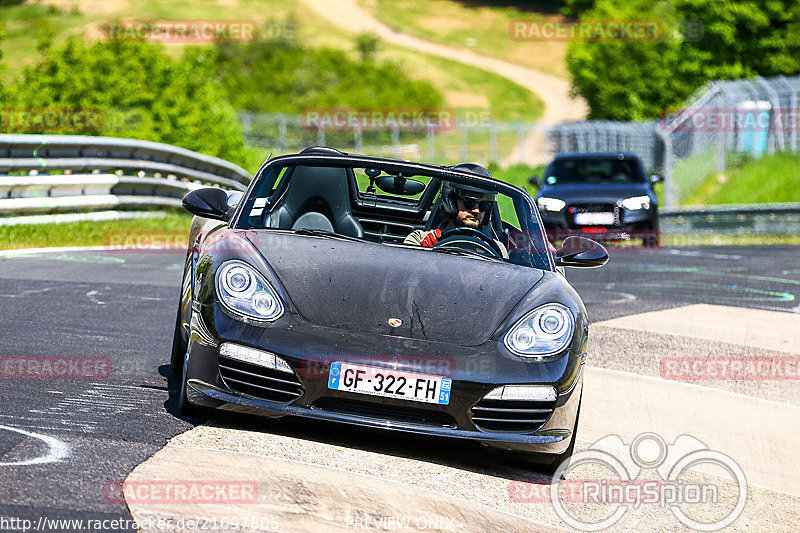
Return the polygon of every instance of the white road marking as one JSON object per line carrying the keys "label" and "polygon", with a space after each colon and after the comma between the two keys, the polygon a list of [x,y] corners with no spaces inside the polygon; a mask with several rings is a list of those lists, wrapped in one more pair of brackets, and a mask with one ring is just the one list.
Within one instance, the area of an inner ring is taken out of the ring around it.
{"label": "white road marking", "polygon": [[100,301],[97,297],[100,291],[94,290],[87,292],[86,295],[91,301],[99,305],[105,305],[105,301]]}
{"label": "white road marking", "polygon": [[13,462],[0,462],[0,466],[26,466],[58,462],[69,456],[70,450],[69,445],[58,439],[49,436],[27,431],[18,428],[0,424],[0,429],[15,432],[31,438],[38,439],[47,444],[49,448],[47,453],[36,458]]}

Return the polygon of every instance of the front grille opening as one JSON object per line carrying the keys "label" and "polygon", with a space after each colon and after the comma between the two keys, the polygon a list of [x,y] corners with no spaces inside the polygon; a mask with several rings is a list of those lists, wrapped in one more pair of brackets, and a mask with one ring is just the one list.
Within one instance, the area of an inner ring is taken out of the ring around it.
{"label": "front grille opening", "polygon": [[334,413],[385,421],[390,421],[436,427],[455,428],[457,425],[454,419],[447,413],[411,407],[377,404],[356,400],[337,398],[323,398],[313,404],[312,408]]}
{"label": "front grille opening", "polygon": [[299,397],[303,392],[302,386],[295,375],[224,357],[219,356],[219,369],[222,380],[231,390],[261,399],[277,402],[287,403]]}
{"label": "front grille opening", "polygon": [[489,400],[483,399],[471,408],[471,419],[475,426],[484,431],[524,433],[535,431],[542,427],[552,414],[557,401],[517,401]]}

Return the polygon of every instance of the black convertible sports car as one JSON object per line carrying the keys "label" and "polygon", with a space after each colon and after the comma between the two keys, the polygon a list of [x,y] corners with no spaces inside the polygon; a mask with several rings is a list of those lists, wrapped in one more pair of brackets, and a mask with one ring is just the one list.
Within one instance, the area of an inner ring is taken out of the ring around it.
{"label": "black convertible sports car", "polygon": [[[462,169],[347,154],[328,148],[310,148],[298,154],[272,158],[263,164],[244,195],[213,188],[199,189],[185,196],[183,206],[194,214],[174,335],[172,366],[181,383],[180,408],[188,416],[203,408],[276,416],[294,416],[424,434],[470,439],[505,449],[532,452],[533,461],[553,468],[571,454],[579,412],[588,328],[585,306],[564,277],[562,266],[593,267],[607,262],[606,249],[588,238],[572,237],[556,252],[548,244],[534,201],[523,189]],[[448,227],[444,205],[457,200],[438,193],[446,185],[448,191],[481,191],[493,201],[470,201],[468,208],[480,213],[472,227]],[[408,233],[444,228],[433,247],[404,244]]]}

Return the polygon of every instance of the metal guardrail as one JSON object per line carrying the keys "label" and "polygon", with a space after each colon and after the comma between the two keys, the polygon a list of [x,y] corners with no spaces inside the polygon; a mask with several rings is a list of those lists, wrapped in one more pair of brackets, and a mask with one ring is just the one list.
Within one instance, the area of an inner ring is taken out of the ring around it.
{"label": "metal guardrail", "polygon": [[[232,190],[244,191],[252,178],[245,170],[227,161],[165,144],[129,139],[83,136],[39,135],[14,135],[0,134],[0,174],[9,174],[0,177],[0,216],[85,210],[92,211],[113,208],[135,209],[157,207],[179,207],[182,195],[205,184]],[[13,218],[5,218],[7,224]]]}
{"label": "metal guardrail", "polygon": [[[180,206],[181,199],[187,192],[205,185],[219,186],[231,190],[243,191],[252,178],[249,173],[234,164],[221,159],[160,143],[130,139],[82,136],[0,134],[0,173],[30,173],[0,176],[0,218],[4,224],[14,223],[14,215],[39,215],[49,213]],[[800,203],[778,204],[727,205],[688,207],[660,210],[661,228],[665,233],[707,233],[800,234]],[[64,174],[48,174],[61,170]],[[18,219],[30,221],[30,216]]]}
{"label": "metal guardrail", "polygon": [[659,211],[661,230],[666,233],[684,234],[691,233],[695,234],[712,233],[768,235],[800,235],[800,203],[771,203],[767,204],[729,204],[706,206],[688,206],[680,208]]}

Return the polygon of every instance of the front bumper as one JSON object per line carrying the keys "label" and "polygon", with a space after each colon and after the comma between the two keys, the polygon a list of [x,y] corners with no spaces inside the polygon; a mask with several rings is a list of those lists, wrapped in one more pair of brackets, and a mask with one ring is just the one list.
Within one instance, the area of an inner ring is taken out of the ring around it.
{"label": "front bumper", "polygon": [[[225,411],[273,417],[292,416],[416,434],[474,440],[495,448],[557,454],[566,450],[572,437],[582,388],[582,371],[585,354],[573,354],[534,363],[487,353],[487,346],[458,347],[461,352],[457,361],[445,353],[453,351],[453,346],[410,339],[401,339],[405,358],[432,357],[455,363],[448,373],[453,380],[450,404],[442,405],[371,396],[329,389],[327,369],[319,370],[319,361],[351,360],[355,357],[365,362],[376,351],[375,344],[356,336],[296,322],[289,328],[262,328],[238,322],[221,310],[205,307],[192,313],[188,353],[186,398],[194,405]],[[218,345],[229,341],[271,351],[290,363],[302,388],[302,394],[289,401],[274,401],[233,390],[220,373]],[[471,420],[472,408],[497,386],[516,383],[551,384],[557,388],[558,397],[547,420],[535,430],[525,432],[487,431],[476,426]],[[331,338],[331,334],[346,335],[346,341],[340,343]],[[296,339],[304,339],[300,348]],[[401,341],[393,337],[389,342]]]}
{"label": "front bumper", "polygon": [[[612,204],[606,205],[591,206],[592,211],[613,212],[614,220],[613,224],[597,225],[576,224],[576,207],[569,205],[559,212],[540,210],[543,222],[549,236],[555,235],[561,238],[572,235],[581,235],[595,238],[624,239],[644,237],[658,232],[658,218],[656,206],[652,206],[646,210],[629,210]],[[577,207],[582,212],[587,212],[583,207]]]}

